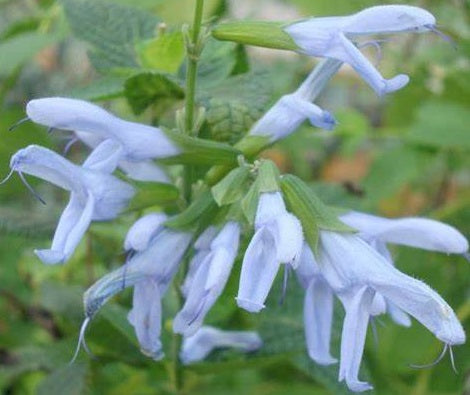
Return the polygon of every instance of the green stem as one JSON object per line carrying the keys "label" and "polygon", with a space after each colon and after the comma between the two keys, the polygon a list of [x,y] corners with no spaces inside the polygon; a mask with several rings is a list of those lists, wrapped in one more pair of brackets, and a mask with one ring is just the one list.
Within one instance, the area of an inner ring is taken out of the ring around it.
{"label": "green stem", "polygon": [[194,124],[195,101],[197,73],[199,52],[198,49],[203,13],[204,0],[196,0],[196,5],[192,29],[191,40],[192,49],[187,51],[188,58],[188,62],[186,74],[186,91],[185,114],[185,130],[187,134],[191,134],[193,130]]}
{"label": "green stem", "polygon": [[[187,55],[186,88],[184,130],[185,134],[192,135],[195,129],[194,120],[195,116],[195,102],[198,64],[199,57],[202,50],[201,29],[203,14],[204,0],[196,0],[195,10],[190,39],[186,47]],[[173,379],[175,393],[179,394],[183,393],[184,387],[184,369],[179,359],[179,356],[182,345],[182,336],[174,333],[172,349],[173,367],[172,381]],[[193,167],[188,165],[184,167],[183,180],[183,194],[187,204],[190,204],[192,197]],[[180,287],[186,275],[188,268],[188,259],[186,256],[180,271],[174,284],[177,297],[178,306],[181,308],[184,303],[184,299],[181,293]]]}
{"label": "green stem", "polygon": [[[185,133],[189,135],[193,134],[194,127],[195,101],[198,63],[200,52],[202,51],[200,38],[203,12],[204,0],[196,0],[195,10],[190,40],[187,49],[187,61],[188,59],[186,74],[186,87],[185,91],[186,95],[185,106],[185,118],[184,122],[185,128]],[[183,180],[183,195],[187,203],[189,204],[191,199],[191,193],[193,178],[193,169],[189,166],[185,166]]]}

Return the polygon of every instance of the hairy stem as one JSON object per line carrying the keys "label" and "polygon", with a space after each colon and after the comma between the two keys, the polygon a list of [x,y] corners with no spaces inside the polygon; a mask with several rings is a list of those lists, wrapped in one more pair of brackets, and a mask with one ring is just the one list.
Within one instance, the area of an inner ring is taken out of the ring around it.
{"label": "hairy stem", "polygon": [[[204,0],[196,0],[193,24],[186,45],[187,62],[185,94],[186,92],[184,119],[184,132],[190,136],[195,133],[195,102],[197,78],[198,61],[202,48],[201,29],[203,13]],[[172,350],[173,364],[173,372],[172,377],[175,393],[179,394],[183,393],[184,385],[184,369],[179,359],[179,356],[182,345],[182,336],[174,333]],[[187,165],[184,169],[183,178],[183,194],[187,204],[190,204],[192,196],[193,170],[191,166]],[[177,277],[175,283],[175,289],[178,300],[178,306],[182,307],[184,300],[181,290],[181,286],[186,274],[188,267],[188,257],[185,257],[180,272]]]}
{"label": "hairy stem", "polygon": [[[204,0],[196,0],[194,17],[189,39],[186,44],[187,59],[186,80],[186,85],[185,94],[186,92],[184,127],[186,134],[194,134],[195,102],[198,64],[200,54],[202,50],[201,29],[203,13]],[[183,195],[188,205],[191,199],[193,175],[192,167],[185,165],[183,183]]]}
{"label": "hairy stem", "polygon": [[200,37],[203,12],[203,8],[204,0],[196,0],[196,4],[193,25],[191,31],[191,37],[190,48],[187,48],[187,55],[188,61],[186,73],[186,91],[185,114],[185,130],[187,134],[191,134],[193,130],[194,124],[195,102],[196,86],[199,50],[198,46],[200,41]]}

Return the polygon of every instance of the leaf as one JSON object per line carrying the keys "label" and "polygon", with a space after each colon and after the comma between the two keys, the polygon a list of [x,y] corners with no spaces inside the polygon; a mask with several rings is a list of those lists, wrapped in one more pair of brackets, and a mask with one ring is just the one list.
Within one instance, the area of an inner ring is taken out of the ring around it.
{"label": "leaf", "polygon": [[23,34],[15,36],[6,41],[0,43],[0,75],[7,75],[13,72],[18,67],[22,65],[34,57],[38,52],[47,47],[58,42],[61,37],[53,34],[44,34],[36,32],[28,32]]}
{"label": "leaf", "polygon": [[321,366],[317,364],[310,360],[307,354],[303,354],[293,358],[294,365],[309,376],[319,383],[321,383],[324,387],[329,389],[333,394],[342,395],[348,395],[352,392],[347,388],[345,384],[338,382],[338,376],[336,367],[331,367]]}
{"label": "leaf", "polygon": [[166,75],[155,72],[143,72],[145,73],[140,73],[128,79],[125,84],[125,95],[128,100],[131,107],[136,114],[142,113],[145,109],[159,100],[166,99],[173,101],[184,98],[184,91],[172,78]]}
{"label": "leaf", "polygon": [[223,43],[209,38],[205,45],[199,61],[198,70],[198,80],[200,87],[206,88],[216,86],[233,73],[237,65],[239,53],[239,45],[232,43]]}
{"label": "leaf", "polygon": [[17,35],[36,30],[39,26],[41,21],[40,19],[35,17],[25,18],[13,23],[0,33],[0,40],[4,41]]}
{"label": "leaf", "polygon": [[[192,21],[194,10],[194,0],[180,0],[176,1],[158,0],[140,0],[139,3],[149,1],[150,3],[149,7],[155,10],[166,22],[180,24],[183,22],[189,23]],[[221,8],[223,11],[225,0],[204,0],[203,20],[210,20],[211,18],[220,14]]]}
{"label": "leaf", "polygon": [[10,235],[19,236],[24,239],[39,240],[43,240],[53,233],[57,223],[50,219],[45,219],[25,218],[23,210],[13,208],[3,207],[0,211],[0,234],[5,235]]}
{"label": "leaf", "polygon": [[470,134],[468,130],[468,125],[470,125],[470,109],[461,105],[439,101],[430,101],[425,103],[418,109],[418,113],[416,121],[411,127],[409,132],[406,138],[413,143],[444,149],[470,150]]}
{"label": "leaf", "polygon": [[209,132],[215,140],[233,143],[237,141],[246,134],[255,121],[261,117],[269,104],[271,91],[269,83],[265,74],[261,73],[247,73],[231,77],[226,79],[215,87],[202,91],[198,95],[200,104],[206,108],[206,119],[209,130]]}
{"label": "leaf", "polygon": [[78,286],[65,285],[53,282],[45,282],[41,284],[40,301],[41,306],[53,313],[62,315],[79,322],[83,319],[83,314],[82,299],[83,289]]}
{"label": "leaf", "polygon": [[76,87],[66,93],[64,96],[72,97],[84,100],[93,101],[98,101],[107,100],[119,97],[124,94],[124,85],[128,77],[112,76],[106,76],[104,77],[95,79],[91,84],[81,87]]}
{"label": "leaf", "polygon": [[98,71],[105,71],[110,68],[121,67],[138,67],[135,44],[140,41],[151,38],[154,34],[158,19],[149,13],[140,10],[106,1],[98,0],[62,0],[66,17],[75,36],[90,43],[95,48],[90,53],[90,60]]}
{"label": "leaf", "polygon": [[140,61],[143,67],[157,70],[163,72],[175,74],[178,70],[184,60],[185,52],[182,32],[174,32],[160,35],[156,38],[139,44],[137,47]]}
{"label": "leaf", "polygon": [[428,152],[424,152],[407,146],[398,146],[381,153],[376,158],[370,167],[370,171],[363,184],[366,192],[366,195],[371,201],[376,202],[387,197],[391,197],[401,189],[405,185],[420,176],[429,165],[432,158],[432,154]]}
{"label": "leaf", "polygon": [[100,310],[100,316],[106,320],[130,342],[138,348],[139,344],[133,329],[127,319],[128,310],[121,306],[117,304],[113,303],[109,303]]}
{"label": "leaf", "polygon": [[[303,305],[304,291],[292,277],[288,282],[286,295],[283,303],[278,303],[282,290],[282,282],[278,276],[275,285],[271,290],[264,316],[262,320],[259,332],[263,340],[264,345],[260,352],[260,357],[276,354],[284,354],[291,359],[294,365],[316,381],[335,394],[346,394],[350,393],[343,384],[338,382],[337,375],[338,365],[323,367],[316,364],[306,355],[306,346],[304,338]],[[339,350],[342,316],[339,306],[335,306],[334,318],[332,332],[332,350]]]}
{"label": "leaf", "polygon": [[37,395],[79,395],[84,393],[86,387],[88,368],[88,364],[83,362],[75,362],[77,363],[67,365],[55,371],[44,379],[39,385],[37,391]]}

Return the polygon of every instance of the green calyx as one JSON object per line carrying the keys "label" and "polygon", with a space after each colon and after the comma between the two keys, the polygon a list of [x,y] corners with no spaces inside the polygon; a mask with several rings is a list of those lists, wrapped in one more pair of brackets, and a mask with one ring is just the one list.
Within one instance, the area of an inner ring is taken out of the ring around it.
{"label": "green calyx", "polygon": [[269,160],[264,160],[257,163],[255,169],[258,173],[256,179],[253,183],[241,202],[241,208],[246,218],[250,224],[254,224],[260,193],[266,193],[277,192],[281,190],[280,177],[279,171],[274,163]]}
{"label": "green calyx", "polygon": [[[236,144],[235,143],[234,149],[238,150],[243,154],[245,158],[250,159],[254,158],[256,155],[271,144],[268,138],[263,136],[253,136],[247,135]],[[212,167],[207,173],[205,179],[206,183],[211,186],[214,185],[222,179],[234,167],[229,165],[217,165]]]}
{"label": "green calyx", "polygon": [[137,192],[133,198],[129,206],[127,211],[136,211],[145,209],[152,206],[172,204],[178,199],[180,194],[178,189],[173,185],[168,183],[146,182],[142,182],[134,181],[133,184],[136,188]]}
{"label": "green calyx", "polygon": [[250,168],[244,164],[243,166],[236,168],[231,171],[219,182],[211,188],[212,195],[219,206],[228,205],[234,203],[243,198],[249,186],[250,176]]}
{"label": "green calyx", "polygon": [[230,41],[242,44],[282,50],[298,51],[299,48],[292,38],[284,30],[285,22],[261,21],[237,21],[223,23],[215,27],[212,31],[212,36],[219,40],[226,41]]}
{"label": "green calyx", "polygon": [[217,213],[218,209],[217,203],[214,199],[210,190],[206,190],[198,197],[183,211],[179,214],[171,218],[165,222],[165,226],[172,229],[183,231],[191,231],[204,226],[209,223],[210,223]]}
{"label": "green calyx", "polygon": [[237,165],[237,157],[242,154],[241,151],[227,144],[217,142],[189,136],[184,134],[169,130],[164,130],[165,134],[183,151],[179,154],[168,158],[160,159],[159,162],[167,164],[182,164],[205,165],[209,165],[213,164],[220,165]]}
{"label": "green calyx", "polygon": [[357,231],[339,220],[336,212],[323,203],[301,179],[292,175],[284,175],[281,179],[281,187],[286,204],[288,208],[301,222],[304,232],[305,238],[313,252],[318,253],[318,246],[320,230],[351,233]]}

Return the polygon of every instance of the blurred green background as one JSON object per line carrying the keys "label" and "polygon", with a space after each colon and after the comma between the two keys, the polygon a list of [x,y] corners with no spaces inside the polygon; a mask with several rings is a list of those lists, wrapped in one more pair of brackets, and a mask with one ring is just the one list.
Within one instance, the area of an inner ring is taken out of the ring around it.
{"label": "blurred green background", "polygon": [[[452,224],[468,236],[470,232],[470,105],[470,2],[463,0],[424,0],[405,3],[425,7],[436,16],[441,29],[455,39],[457,49],[434,35],[393,35],[384,45],[379,68],[387,78],[401,71],[412,76],[409,86],[380,100],[349,68],[344,67],[320,97],[319,104],[335,114],[340,124],[333,133],[316,130],[308,125],[262,154],[274,160],[283,171],[295,173],[308,181],[327,203],[389,216],[423,215]],[[46,267],[33,255],[33,249],[47,246],[67,197],[63,191],[31,178],[31,182],[48,203],[45,207],[33,198],[15,176],[0,188],[0,388],[4,394],[172,394],[169,359],[156,363],[141,355],[131,327],[125,319],[130,300],[128,291],[112,301],[91,324],[87,340],[97,359],[81,354],[76,364],[69,366],[83,316],[80,297],[86,286],[126,260],[121,247],[126,230],[139,213],[129,212],[111,224],[94,224],[69,263],[62,267]],[[60,94],[96,101],[125,118],[172,126],[174,109],[182,107],[181,96],[173,85],[182,75],[183,48],[177,38],[166,46],[155,45],[157,31],[178,32],[181,24],[191,20],[193,0],[118,0],[105,2],[93,0],[0,0],[0,175],[7,175],[10,155],[28,144],[40,144],[62,151],[69,135],[59,130],[49,135],[45,129],[26,122],[10,133],[7,128],[25,116],[24,103],[33,98]],[[238,282],[238,264],[223,296],[208,317],[208,323],[225,328],[259,328],[266,345],[261,352],[247,357],[233,352],[214,352],[208,361],[187,368],[185,375],[188,391],[212,394],[348,394],[346,387],[336,382],[337,367],[321,368],[309,361],[304,350],[301,290],[292,280],[285,304],[278,305],[280,290],[273,290],[267,310],[255,317],[236,309],[234,298]],[[233,143],[281,95],[294,89],[315,63],[305,56],[210,41],[201,60],[199,102],[209,110],[203,136]],[[377,322],[377,339],[369,332],[362,375],[373,382],[377,394],[470,394],[470,348],[466,345],[454,349],[459,374],[453,374],[448,357],[432,369],[414,370],[407,365],[431,362],[442,349],[438,341],[415,321],[410,329],[397,327],[386,317]],[[428,283],[442,295],[456,311],[469,333],[470,325],[470,265],[462,258],[404,248],[393,249],[399,269]],[[206,22],[235,18],[292,20],[311,15],[342,15],[381,3],[373,0],[232,0],[206,0]],[[171,346],[171,317],[176,309],[171,291],[165,301],[164,343]],[[332,354],[337,355],[342,312],[338,305]],[[68,155],[73,160],[81,160],[87,151],[77,143]],[[373,60],[377,53],[367,50]]]}

